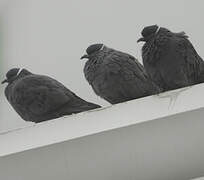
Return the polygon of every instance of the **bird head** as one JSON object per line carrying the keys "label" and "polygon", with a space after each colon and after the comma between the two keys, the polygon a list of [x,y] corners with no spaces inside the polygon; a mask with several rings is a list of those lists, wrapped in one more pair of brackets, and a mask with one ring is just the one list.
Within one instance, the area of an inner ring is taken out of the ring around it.
{"label": "bird head", "polygon": [[4,81],[3,80],[1,84],[8,83],[10,83],[14,81],[21,73],[28,74],[29,73],[30,75],[30,72],[26,71],[28,70],[18,68],[14,68],[10,70],[9,70],[6,75],[6,79]]}
{"label": "bird head", "polygon": [[92,56],[96,54],[98,52],[102,50],[103,50],[104,46],[104,44],[92,44],[94,45],[90,45],[86,50],[86,53],[88,53],[84,55],[80,58],[83,59],[88,59]]}
{"label": "bird head", "polygon": [[138,43],[141,42],[147,42],[152,39],[152,38],[156,36],[156,35],[160,29],[160,27],[156,25],[151,25],[153,26],[148,26],[143,29],[141,33],[142,34],[142,38],[141,38],[137,41]]}

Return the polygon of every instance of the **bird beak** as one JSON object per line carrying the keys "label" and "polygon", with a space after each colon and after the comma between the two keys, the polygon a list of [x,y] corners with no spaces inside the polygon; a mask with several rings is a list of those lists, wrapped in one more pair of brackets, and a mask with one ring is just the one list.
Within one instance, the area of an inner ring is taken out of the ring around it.
{"label": "bird beak", "polygon": [[85,54],[87,55],[82,56],[80,59],[89,59],[89,55]]}
{"label": "bird beak", "polygon": [[8,83],[8,80],[6,78],[5,80],[1,82],[1,84]]}
{"label": "bird beak", "polygon": [[138,39],[137,43],[142,42],[146,42],[146,40],[143,36],[142,38]]}

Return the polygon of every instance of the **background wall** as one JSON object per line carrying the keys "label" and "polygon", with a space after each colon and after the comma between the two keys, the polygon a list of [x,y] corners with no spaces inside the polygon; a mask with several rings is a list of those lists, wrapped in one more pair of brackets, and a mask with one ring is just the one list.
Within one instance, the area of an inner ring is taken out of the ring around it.
{"label": "background wall", "polygon": [[[140,52],[141,46],[136,43],[141,31],[144,26],[149,25],[156,24],[167,27],[173,31],[179,32],[184,30],[190,37],[191,40],[202,57],[204,57],[204,39],[203,35],[204,29],[202,22],[204,14],[203,9],[204,1],[200,0],[195,1],[191,0],[173,0],[169,1],[165,0],[148,1],[138,0],[128,0],[124,1],[112,0],[105,0],[101,1],[95,0],[88,0],[84,1],[80,0],[8,0],[1,12],[1,36],[3,47],[1,57],[3,70],[0,75],[0,79],[4,79],[4,75],[11,67],[25,67],[35,73],[44,74],[54,77],[83,98],[90,101],[103,105],[109,105],[95,95],[83,76],[83,68],[85,61],[81,61],[80,58],[84,53],[86,48],[93,43],[102,42],[108,46],[134,55],[141,60]],[[12,129],[31,125],[24,122],[13,110],[4,97],[3,92],[4,87],[1,86],[0,105],[0,131],[5,131]]]}

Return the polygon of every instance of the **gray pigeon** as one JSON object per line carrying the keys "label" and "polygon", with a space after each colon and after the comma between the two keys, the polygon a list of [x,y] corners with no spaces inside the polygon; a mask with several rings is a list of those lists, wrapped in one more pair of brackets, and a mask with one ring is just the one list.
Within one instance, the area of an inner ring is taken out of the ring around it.
{"label": "gray pigeon", "polygon": [[84,71],[85,77],[93,89],[96,94],[106,100],[112,104],[120,103],[126,101],[143,97],[159,93],[159,89],[148,77],[142,65],[132,56],[128,54],[109,48],[102,44],[94,44],[90,46],[86,49],[87,54],[80,58],[83,59],[85,58],[89,60],[85,63]]}
{"label": "gray pigeon", "polygon": [[154,26],[149,26],[144,28],[142,32],[143,37],[138,40],[138,42],[144,41],[145,43],[142,49],[142,54],[144,66],[148,74],[155,83],[165,91],[193,85],[198,83],[203,82],[204,78],[201,77],[201,75],[204,71],[204,62],[198,54],[191,43],[188,39],[187,35],[183,32],[179,33],[174,33],[165,28],[161,27],[161,28],[156,25],[152,25]]}
{"label": "gray pigeon", "polygon": [[46,76],[33,74],[25,69],[20,70],[19,68],[14,68],[9,71],[6,75],[7,79],[1,83],[9,83],[5,90],[6,97],[9,102],[20,116],[26,121],[31,121],[36,123],[61,117],[61,116],[68,115],[85,111],[97,108],[100,108],[100,106],[92,103],[87,102],[76,95],[59,82],[51,78]]}

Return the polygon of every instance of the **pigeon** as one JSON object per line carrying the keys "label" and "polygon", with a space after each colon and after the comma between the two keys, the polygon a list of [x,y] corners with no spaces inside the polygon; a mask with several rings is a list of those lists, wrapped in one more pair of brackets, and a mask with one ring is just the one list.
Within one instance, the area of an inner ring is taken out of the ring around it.
{"label": "pigeon", "polygon": [[93,89],[96,94],[110,103],[115,104],[120,103],[134,99],[156,94],[160,92],[160,89],[150,80],[145,71],[143,66],[139,62],[136,58],[131,55],[112,49],[108,47],[103,44],[93,44],[87,48],[86,53],[81,59],[88,59],[84,67],[84,74],[86,79]]}
{"label": "pigeon", "polygon": [[204,82],[204,76],[202,76],[204,69],[204,62],[198,54],[193,46],[189,40],[187,35],[183,32],[178,33],[174,33],[164,27],[160,27],[156,25],[145,27],[141,33],[143,37],[138,40],[138,42],[146,42],[142,48],[142,53],[143,63],[147,73],[154,82],[164,91],[172,90],[193,85],[199,83]]}
{"label": "pigeon", "polygon": [[2,84],[7,83],[8,84],[5,90],[5,95],[7,99],[12,106],[19,115],[26,121],[31,121],[37,123],[61,117],[63,116],[90,110],[100,108],[100,106],[92,103],[87,102],[79,97],[68,89],[62,84],[54,79],[47,76],[34,74],[25,69],[14,68],[9,70],[6,75],[7,79],[2,82]]}

